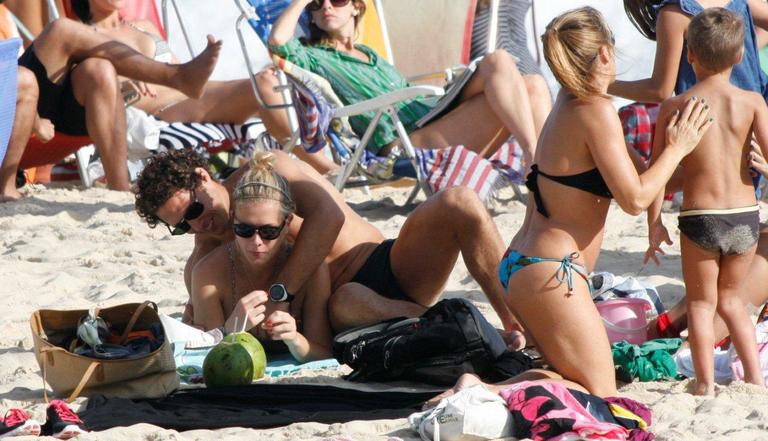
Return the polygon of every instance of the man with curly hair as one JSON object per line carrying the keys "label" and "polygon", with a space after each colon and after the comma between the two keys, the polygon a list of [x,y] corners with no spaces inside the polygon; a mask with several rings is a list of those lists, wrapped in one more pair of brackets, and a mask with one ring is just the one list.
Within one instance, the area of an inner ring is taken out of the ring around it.
{"label": "man with curly hair", "polygon": [[[476,194],[466,187],[457,187],[434,194],[409,214],[396,240],[385,240],[381,232],[353,211],[334,187],[310,166],[279,151],[274,151],[274,168],[288,183],[296,208],[294,220],[287,228],[294,247],[283,269],[276,277],[289,293],[297,291],[325,258],[329,266],[333,293],[329,305],[333,330],[339,331],[399,316],[418,316],[438,300],[461,252],[470,273],[480,284],[507,330],[520,330],[519,325],[504,301],[504,290],[494,270],[504,251],[504,244],[492,219]],[[231,194],[240,172],[220,184],[211,177],[203,160],[192,151],[171,151],[152,158],[140,175],[135,186],[137,212],[153,227],[162,222],[172,234],[195,233],[195,247],[185,267],[185,281],[190,291],[191,273],[196,262],[216,247],[234,240],[230,213]]]}

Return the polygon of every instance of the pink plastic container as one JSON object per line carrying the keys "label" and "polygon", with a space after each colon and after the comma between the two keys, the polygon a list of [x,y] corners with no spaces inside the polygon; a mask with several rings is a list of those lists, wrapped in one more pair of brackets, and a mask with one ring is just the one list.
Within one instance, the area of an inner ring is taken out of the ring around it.
{"label": "pink plastic container", "polygon": [[635,344],[641,344],[647,340],[647,329],[646,310],[650,309],[650,304],[644,300],[633,298],[626,298],[622,299],[612,299],[597,303],[596,306],[605,326],[610,343],[626,340],[630,343]]}

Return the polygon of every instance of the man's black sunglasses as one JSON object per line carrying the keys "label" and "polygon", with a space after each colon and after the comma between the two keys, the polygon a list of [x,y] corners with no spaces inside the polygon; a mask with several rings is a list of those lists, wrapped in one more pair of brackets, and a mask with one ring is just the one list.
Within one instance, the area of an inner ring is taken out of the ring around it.
{"label": "man's black sunglasses", "polygon": [[273,240],[278,238],[287,223],[287,216],[283,221],[280,226],[273,226],[269,225],[255,226],[243,223],[233,223],[233,230],[236,235],[243,238],[250,238],[257,234],[261,237],[262,240]]}
{"label": "man's black sunglasses", "polygon": [[195,190],[190,190],[192,195],[192,201],[186,210],[183,217],[180,222],[173,226],[173,228],[167,224],[166,225],[171,235],[177,236],[185,234],[190,231],[191,227],[188,222],[189,221],[196,219],[202,215],[205,207],[197,198]]}

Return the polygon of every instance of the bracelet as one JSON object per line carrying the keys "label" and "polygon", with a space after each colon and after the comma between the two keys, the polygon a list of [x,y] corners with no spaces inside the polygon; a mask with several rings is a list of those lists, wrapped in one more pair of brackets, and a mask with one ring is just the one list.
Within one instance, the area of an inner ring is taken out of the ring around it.
{"label": "bracelet", "polygon": [[226,329],[225,325],[220,326],[222,327],[217,328],[222,334],[224,336],[228,335],[228,333]]}

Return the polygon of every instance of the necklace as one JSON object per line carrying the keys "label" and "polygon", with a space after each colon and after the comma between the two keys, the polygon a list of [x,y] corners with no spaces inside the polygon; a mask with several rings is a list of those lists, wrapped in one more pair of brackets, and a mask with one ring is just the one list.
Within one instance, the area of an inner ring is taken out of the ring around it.
{"label": "necklace", "polygon": [[[245,280],[246,284],[246,292],[249,292],[260,287],[259,280],[254,281],[253,273],[253,269],[249,267],[248,262],[241,257],[241,253],[236,242],[232,242],[230,247],[233,263],[233,299],[235,303],[242,296],[237,293],[235,281],[240,273]],[[265,285],[269,285],[269,282],[274,281],[277,275],[282,268],[289,252],[289,247],[283,244],[275,258],[274,265]]]}

